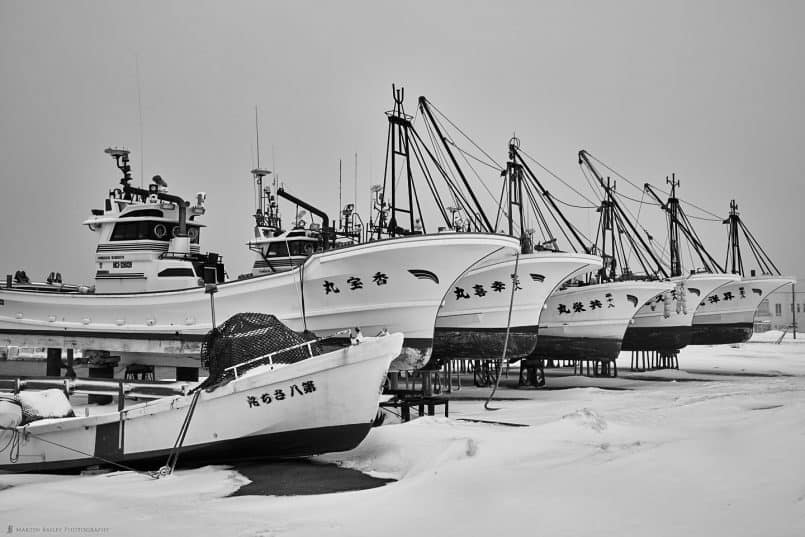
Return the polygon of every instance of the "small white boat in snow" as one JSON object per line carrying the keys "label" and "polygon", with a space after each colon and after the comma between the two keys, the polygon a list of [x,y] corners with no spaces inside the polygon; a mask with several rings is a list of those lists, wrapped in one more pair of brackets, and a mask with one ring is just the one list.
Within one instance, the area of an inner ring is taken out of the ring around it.
{"label": "small white boat in snow", "polygon": [[[116,408],[109,405],[92,408],[86,416],[37,419],[29,423],[19,423],[25,409],[18,409],[15,422],[8,392],[0,403],[0,470],[15,472],[40,472],[74,469],[95,465],[114,464],[156,469],[167,461],[180,437],[180,462],[227,462],[248,458],[297,457],[352,449],[366,437],[376,415],[381,387],[390,362],[401,352],[402,333],[364,339],[357,344],[324,354],[311,355],[314,344],[280,325],[271,316],[248,314],[235,317],[217,329],[222,335],[206,341],[213,354],[227,348],[230,356],[210,365],[211,377],[199,386],[186,385],[173,388],[179,393],[159,397],[149,396],[149,383],[126,384],[94,379],[84,380],[85,390],[97,394],[105,381],[113,391],[135,390],[128,395],[154,399]],[[261,344],[267,340],[298,343],[280,350],[267,349]],[[62,382],[67,390],[83,381],[51,380],[45,382]],[[27,383],[36,385],[36,380],[16,381],[17,391]],[[232,357],[256,356],[243,362]],[[163,387],[152,382],[151,391]]]}

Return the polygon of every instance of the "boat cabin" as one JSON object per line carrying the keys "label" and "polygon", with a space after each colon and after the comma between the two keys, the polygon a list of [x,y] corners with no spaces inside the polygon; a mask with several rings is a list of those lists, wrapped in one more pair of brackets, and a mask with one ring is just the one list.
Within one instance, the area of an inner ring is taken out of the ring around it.
{"label": "boat cabin", "polygon": [[123,188],[111,189],[102,209],[93,209],[91,218],[82,223],[97,234],[95,286],[95,293],[122,293],[160,291],[195,287],[210,283],[223,282],[225,277],[223,265],[218,254],[202,254],[200,250],[200,234],[204,226],[195,220],[205,213],[206,193],[196,193],[193,204],[168,193],[166,182],[156,175],[147,190],[131,187],[127,156],[129,152],[122,150],[106,150],[118,161],[118,166],[124,173]]}

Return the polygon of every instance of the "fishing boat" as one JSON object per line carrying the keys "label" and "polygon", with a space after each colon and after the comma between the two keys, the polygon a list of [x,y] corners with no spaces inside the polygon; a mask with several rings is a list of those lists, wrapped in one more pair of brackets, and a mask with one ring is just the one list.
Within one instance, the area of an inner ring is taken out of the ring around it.
{"label": "fishing boat", "polygon": [[610,361],[616,359],[621,350],[624,336],[641,305],[662,295],[674,286],[670,282],[659,281],[629,281],[574,285],[573,282],[551,294],[539,319],[539,334],[537,346],[533,355],[558,360],[591,360]]}
{"label": "fishing boat", "polygon": [[[449,360],[490,360],[523,358],[533,351],[537,343],[538,319],[548,296],[567,279],[602,266],[600,257],[584,253],[562,252],[541,242],[536,247],[524,224],[522,176],[510,166],[505,173],[504,188],[509,194],[504,205],[508,229],[488,217],[476,193],[483,185],[472,186],[454,151],[464,151],[455,144],[436,115],[435,108],[425,97],[419,97],[418,104],[424,124],[434,145],[426,145],[403,108],[403,91],[394,89],[394,109],[387,113],[389,123],[385,178],[374,205],[378,207],[377,219],[370,219],[370,231],[379,237],[407,224],[408,228],[424,227],[423,205],[425,196],[419,194],[414,176],[415,171],[427,185],[434,212],[442,216],[444,226],[449,229],[472,229],[493,233],[503,233],[518,240],[521,246],[519,254],[503,259],[488,259],[474,266],[456,282],[445,298],[436,320],[433,355],[429,367],[437,367]],[[440,154],[445,156],[443,162],[436,158]],[[444,199],[449,199],[453,205],[448,207]]]}
{"label": "fishing boat", "polygon": [[[559,207],[556,198],[546,189],[529,164],[527,158],[547,170],[542,164],[524,153],[517,138],[511,138],[509,145],[509,159],[507,170],[526,179],[523,183],[535,217],[544,214],[550,214],[574,249],[578,247],[587,254],[593,255],[600,260],[595,266],[572,276],[548,297],[539,315],[537,344],[530,357],[540,359],[605,362],[617,359],[625,332],[639,305],[672,288],[673,284],[658,277],[637,279],[632,272],[627,258],[622,255],[637,244],[624,244],[624,227],[613,203],[606,197],[598,208],[599,220],[595,243],[588,242]],[[551,234],[550,244],[556,244],[555,234]],[[542,218],[543,227],[547,227],[547,218]],[[616,274],[616,267],[620,268],[620,274]]]}
{"label": "fishing boat", "polygon": [[[585,166],[594,176],[606,195],[606,203],[612,207],[618,219],[614,227],[618,233],[627,233],[631,242],[636,246],[635,253],[647,272],[652,272],[653,277],[668,280],[674,288],[643,303],[635,314],[623,337],[622,350],[635,351],[658,351],[662,353],[673,353],[691,343],[693,317],[702,297],[729,283],[737,281],[740,277],[724,273],[708,253],[700,248],[700,242],[689,228],[687,218],[676,195],[676,188],[679,184],[674,175],[666,181],[672,186],[668,199],[663,201],[652,186],[646,182],[643,189],[657,201],[657,205],[668,215],[668,248],[670,259],[668,268],[649,244],[651,239],[644,239],[619,202],[614,186],[600,174],[592,160],[602,163],[582,149],[579,153],[579,164]],[[700,256],[702,268],[691,270],[687,273],[683,270],[680,252],[680,240],[684,236]]]}
{"label": "fishing boat", "polygon": [[532,353],[542,336],[538,327],[541,312],[549,297],[563,282],[600,265],[600,257],[582,254],[542,251],[529,254],[521,254],[518,258],[486,263],[472,269],[456,283],[452,293],[446,297],[437,317],[433,355],[436,360],[457,359],[501,359],[505,346],[507,359],[522,358]]}
{"label": "fishing boat", "polygon": [[[41,472],[75,470],[94,465],[156,469],[166,462],[172,468],[178,462],[230,463],[243,458],[298,457],[352,449],[366,437],[376,415],[381,385],[391,361],[402,352],[403,335],[398,333],[365,338],[357,344],[319,355],[316,342],[306,340],[267,315],[245,314],[228,320],[206,340],[211,376],[200,385],[184,383],[166,386],[155,383],[129,383],[91,379],[14,380],[12,392],[0,393],[6,414],[0,414],[0,450],[0,470],[12,472]],[[21,424],[28,407],[17,408],[17,419],[9,419],[17,401],[23,401],[30,390],[47,387],[48,382],[70,393],[120,393],[118,409],[111,405],[76,408],[73,417],[44,418]],[[147,401],[124,405],[127,396]],[[174,392],[166,395],[152,395],[161,389]],[[288,346],[278,349],[279,340]]]}
{"label": "fishing boat", "polygon": [[317,251],[289,270],[236,280],[225,280],[223,264],[219,255],[199,253],[197,242],[201,225],[194,219],[201,214],[202,195],[194,206],[171,194],[158,179],[146,190],[132,187],[127,150],[109,150],[123,176],[120,187],[111,191],[103,209],[96,210],[85,224],[98,233],[97,266],[94,285],[80,286],[77,292],[39,292],[15,287],[12,283],[0,289],[0,345],[96,349],[110,352],[184,358],[197,356],[203,336],[213,325],[215,312],[226,318],[242,311],[270,312],[296,331],[328,336],[359,327],[366,336],[388,331],[405,333],[403,352],[393,367],[406,370],[421,367],[428,360],[432,345],[435,317],[444,296],[463,272],[480,259],[517,252],[520,244],[509,237],[478,233],[411,234],[373,242]]}
{"label": "fishing boat", "polygon": [[[693,331],[691,345],[710,345],[742,343],[751,338],[753,332],[754,318],[760,303],[776,290],[784,286],[796,283],[796,279],[782,276],[777,267],[740,218],[736,201],[731,200],[729,217],[723,221],[729,226],[728,237],[726,266],[731,273],[740,275],[742,280],[724,286],[702,299],[693,319]],[[741,234],[750,246],[750,250],[761,273],[758,277],[755,270],[751,271],[750,276],[745,276],[743,257],[741,253],[740,238]]]}
{"label": "fishing boat", "polygon": [[726,274],[713,274],[705,272],[670,278],[675,285],[673,290],[651,300],[642,305],[636,313],[624,336],[622,350],[658,350],[666,352],[679,350],[690,344],[692,339],[692,323],[701,298],[728,284],[738,281],[738,276]]}

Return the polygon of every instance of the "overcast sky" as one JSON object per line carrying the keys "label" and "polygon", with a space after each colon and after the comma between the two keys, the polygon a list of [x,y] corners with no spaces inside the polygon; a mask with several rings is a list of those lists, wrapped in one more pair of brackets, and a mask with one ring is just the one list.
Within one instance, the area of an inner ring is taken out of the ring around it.
{"label": "overcast sky", "polygon": [[[250,170],[255,165],[254,106],[261,110],[261,164],[276,171],[289,190],[336,215],[339,158],[344,158],[344,201],[351,201],[354,152],[358,152],[359,208],[366,212],[369,185],[381,182],[391,84],[405,85],[408,110],[414,111],[417,95],[425,95],[499,160],[505,161],[507,140],[515,131],[529,153],[583,189],[575,152],[584,147],[636,181],[661,183],[673,171],[682,182],[681,195],[718,214],[726,214],[730,198],[738,200],[744,219],[783,271],[805,277],[805,254],[799,234],[805,227],[802,147],[805,140],[804,2],[501,2],[214,2],[0,1],[0,174],[4,188],[0,200],[0,271],[4,274],[23,267],[36,280],[57,269],[70,281],[88,281],[93,274],[94,235],[80,224],[118,182],[119,174],[102,150],[111,144],[132,149],[134,176],[147,178],[159,172],[177,195],[208,192],[208,211],[202,247],[223,253],[230,275],[248,271],[253,257],[244,245],[251,235],[253,206]],[[726,226],[703,222],[702,234],[717,258],[724,259]],[[143,147],[140,143],[137,64],[141,90]],[[585,228],[595,217],[585,217],[578,225]]]}

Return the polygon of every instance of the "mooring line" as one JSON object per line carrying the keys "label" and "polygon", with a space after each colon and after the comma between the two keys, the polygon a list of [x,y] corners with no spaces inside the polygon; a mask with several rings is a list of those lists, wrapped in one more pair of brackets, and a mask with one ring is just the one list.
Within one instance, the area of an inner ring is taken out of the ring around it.
{"label": "mooring line", "polygon": [[492,391],[484,404],[484,408],[489,411],[494,410],[498,410],[498,408],[490,408],[489,404],[494,396],[498,387],[504,361],[505,361],[507,352],[510,333],[510,326],[513,306],[514,296],[517,287],[518,279],[519,258],[520,254],[519,251],[516,256],[514,272],[511,276],[512,282],[512,290],[510,300],[504,344],[503,352],[501,360],[497,368],[497,373],[494,387]]}

